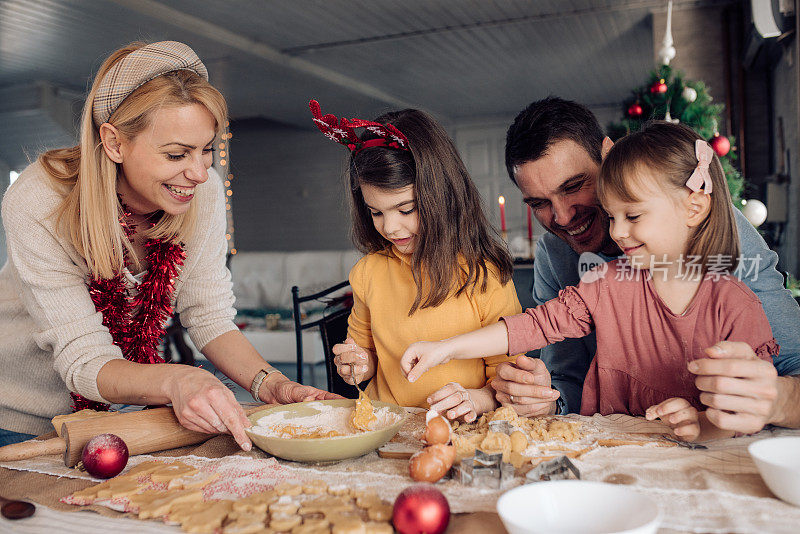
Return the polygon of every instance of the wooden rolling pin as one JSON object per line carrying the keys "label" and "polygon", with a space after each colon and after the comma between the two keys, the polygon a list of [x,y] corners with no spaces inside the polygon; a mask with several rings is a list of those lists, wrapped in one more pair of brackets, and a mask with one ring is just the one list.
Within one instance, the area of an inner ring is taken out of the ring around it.
{"label": "wooden rolling pin", "polygon": [[[0,447],[0,462],[22,460],[42,455],[63,454],[65,466],[72,467],[79,462],[84,445],[94,436],[105,433],[115,434],[124,440],[131,455],[143,454],[201,443],[217,435],[188,430],[180,425],[171,407],[166,407],[123,413],[117,413],[109,416],[70,421],[63,423],[59,437],[40,441],[29,441]],[[247,416],[265,408],[266,405],[251,407],[243,407]]]}

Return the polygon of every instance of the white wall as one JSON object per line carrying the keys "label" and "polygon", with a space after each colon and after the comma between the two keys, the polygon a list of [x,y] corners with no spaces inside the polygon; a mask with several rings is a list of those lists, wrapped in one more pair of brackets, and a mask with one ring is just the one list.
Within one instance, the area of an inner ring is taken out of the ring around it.
{"label": "white wall", "polygon": [[261,120],[232,122],[231,158],[232,186],[232,205],[236,248],[241,251],[341,250],[353,248],[349,238],[349,218],[346,192],[342,176],[347,150],[342,146],[330,141],[317,131],[299,129]]}

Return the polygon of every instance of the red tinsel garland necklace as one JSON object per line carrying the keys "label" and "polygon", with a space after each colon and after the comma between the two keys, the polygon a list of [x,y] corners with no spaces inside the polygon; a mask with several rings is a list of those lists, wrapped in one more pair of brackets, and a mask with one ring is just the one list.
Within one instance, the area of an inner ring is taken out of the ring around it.
{"label": "red tinsel garland necklace", "polygon": [[[148,270],[134,297],[130,296],[123,271],[109,279],[95,278],[88,283],[89,293],[97,311],[101,312],[103,317],[102,324],[108,328],[114,342],[121,349],[125,359],[138,363],[164,363],[158,352],[158,346],[164,334],[166,321],[171,317],[173,310],[171,304],[175,278],[186,257],[183,243],[167,242],[161,239],[150,239],[144,245]],[[72,392],[73,411],[89,408],[107,412],[109,405],[89,400]],[[127,237],[131,238],[135,233],[135,226],[126,222],[131,213],[123,204],[120,224]],[[128,259],[126,251],[124,260],[127,265]]]}

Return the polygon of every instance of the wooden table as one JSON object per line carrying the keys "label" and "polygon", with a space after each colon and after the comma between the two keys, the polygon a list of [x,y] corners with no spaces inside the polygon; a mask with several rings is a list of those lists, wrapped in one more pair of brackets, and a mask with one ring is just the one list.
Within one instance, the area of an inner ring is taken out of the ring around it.
{"label": "wooden table", "polygon": [[[636,481],[631,487],[653,498],[662,510],[663,520],[661,534],[677,532],[796,532],[800,519],[800,510],[775,498],[764,484],[747,452],[747,445],[754,440],[779,435],[800,435],[800,430],[766,429],[757,435],[710,443],[708,450],[694,451],[679,447],[645,446],[597,447],[575,461],[584,479],[602,481],[623,473]],[[97,513],[75,512],[79,508],[58,502],[61,497],[90,485],[91,481],[0,467],[0,486],[4,497],[30,500],[40,506],[38,512],[31,518],[13,523],[0,519],[0,532],[81,532],[178,532],[178,528],[151,521],[139,521],[101,506],[82,507]],[[261,465],[270,462],[285,470],[301,464],[270,460],[263,452],[240,453],[230,436],[218,436],[201,445],[166,451],[153,456],[178,457],[190,455],[239,462],[241,458]],[[479,512],[454,514],[448,532],[503,533],[504,529],[493,509],[496,495],[488,495],[482,504],[471,509]],[[623,430],[630,435],[639,432],[651,436],[655,423],[625,416],[587,417],[573,416],[594,433],[586,439]],[[358,475],[358,462],[362,462],[368,472],[373,473],[376,468],[399,473],[398,467],[372,453],[358,460],[348,460],[328,467],[339,476]],[[456,499],[470,490],[449,481],[439,487]],[[403,473],[385,478],[397,487],[413,483]],[[33,459],[14,465],[20,469],[31,469]],[[322,473],[325,467],[315,467],[313,471]],[[377,472],[374,477],[387,477]]]}

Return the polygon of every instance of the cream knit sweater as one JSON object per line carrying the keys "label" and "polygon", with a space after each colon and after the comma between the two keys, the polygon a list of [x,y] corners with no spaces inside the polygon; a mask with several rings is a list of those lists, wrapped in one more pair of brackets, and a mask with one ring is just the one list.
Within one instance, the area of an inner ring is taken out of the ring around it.
{"label": "cream knit sweater", "polygon": [[[38,162],[29,166],[8,189],[2,200],[2,214],[8,249],[8,260],[0,272],[0,428],[31,434],[51,432],[50,418],[71,411],[71,391],[93,400],[107,402],[99,393],[96,380],[100,368],[109,361],[122,356],[92,302],[87,289],[89,267],[73,246],[56,231],[54,213],[62,198]],[[222,182],[218,174],[210,168],[208,181],[197,187],[193,202],[200,204],[195,234],[186,241],[186,259],[175,284],[173,304],[195,345],[201,348],[218,336],[235,329],[231,275],[226,266],[226,218]]]}

